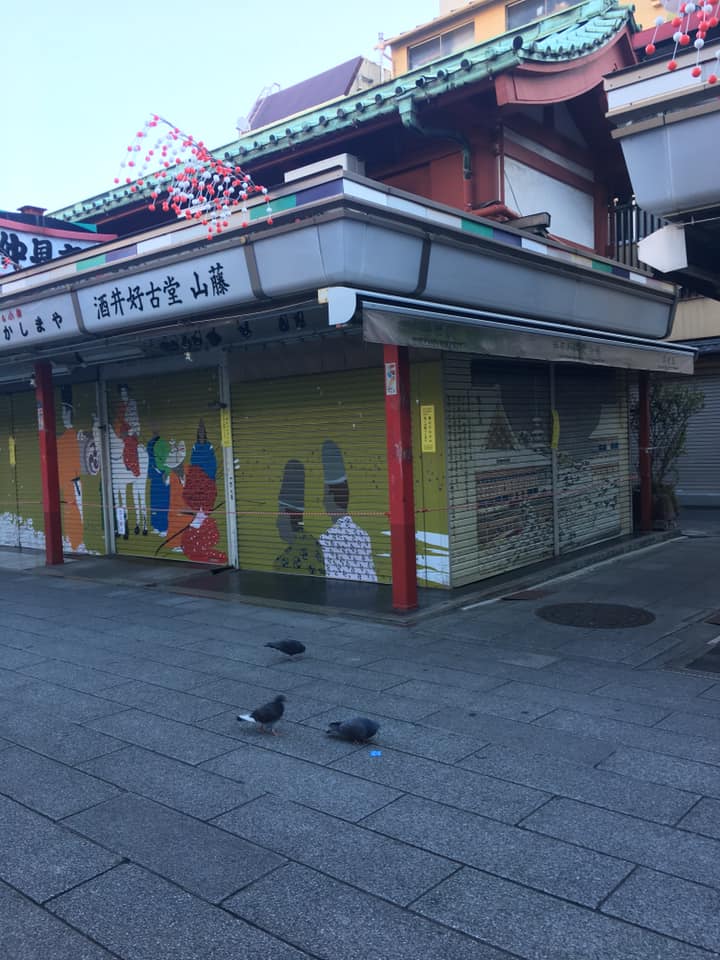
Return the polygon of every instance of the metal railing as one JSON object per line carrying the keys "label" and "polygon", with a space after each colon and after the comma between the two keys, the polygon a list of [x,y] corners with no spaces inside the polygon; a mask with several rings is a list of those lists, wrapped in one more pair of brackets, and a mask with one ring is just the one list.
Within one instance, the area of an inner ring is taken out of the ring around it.
{"label": "metal railing", "polygon": [[[641,263],[638,257],[638,242],[669,223],[669,221],[639,208],[633,199],[628,202],[613,201],[608,210],[608,245],[607,256],[626,266],[647,271],[647,266]],[[680,298],[684,300],[701,296],[681,286]]]}

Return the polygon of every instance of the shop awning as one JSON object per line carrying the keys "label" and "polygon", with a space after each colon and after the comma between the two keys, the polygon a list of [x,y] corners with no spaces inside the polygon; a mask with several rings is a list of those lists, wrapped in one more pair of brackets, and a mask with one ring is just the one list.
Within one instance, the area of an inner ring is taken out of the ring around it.
{"label": "shop awning", "polygon": [[486,356],[605,366],[619,368],[682,374],[693,374],[695,350],[689,346],[607,333],[596,333],[582,329],[519,317],[479,311],[442,311],[437,305],[415,301],[393,301],[364,296],[359,292],[357,301],[362,313],[363,336],[367,341],[428,349],[478,354]]}

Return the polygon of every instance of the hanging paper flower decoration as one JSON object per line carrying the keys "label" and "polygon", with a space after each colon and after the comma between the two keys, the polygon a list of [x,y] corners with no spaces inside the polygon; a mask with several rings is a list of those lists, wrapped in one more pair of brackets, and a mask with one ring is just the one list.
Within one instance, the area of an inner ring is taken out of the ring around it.
{"label": "hanging paper flower decoration", "polygon": [[196,221],[207,227],[209,240],[219,235],[228,227],[232,208],[239,205],[243,227],[248,224],[250,217],[248,202],[255,194],[264,197],[267,222],[272,223],[272,209],[267,189],[255,183],[240,166],[213,156],[202,141],[198,141],[158,115],[154,113],[127,148],[128,158],[121,163],[121,170],[132,171],[114,179],[116,184],[124,183],[132,194],[146,186],[151,186],[149,210],[173,211],[179,218]]}
{"label": "hanging paper flower decoration", "polygon": [[[693,46],[696,51],[696,60],[690,74],[695,78],[701,78],[700,52],[704,46],[708,31],[718,26],[720,19],[720,0],[716,0],[715,5],[704,0],[681,2],[681,0],[663,0],[663,5],[668,12],[673,14],[672,25],[674,29],[673,38],[675,45],[673,54],[667,65],[669,71],[675,71],[678,66],[677,58],[678,49]],[[659,28],[667,21],[660,15],[655,22],[655,29],[652,39],[645,47],[645,53],[650,57],[657,51],[655,42]],[[707,78],[708,83],[713,84],[717,82],[717,68]],[[692,30],[696,31],[694,42],[691,36]],[[720,52],[715,57],[720,61]]]}

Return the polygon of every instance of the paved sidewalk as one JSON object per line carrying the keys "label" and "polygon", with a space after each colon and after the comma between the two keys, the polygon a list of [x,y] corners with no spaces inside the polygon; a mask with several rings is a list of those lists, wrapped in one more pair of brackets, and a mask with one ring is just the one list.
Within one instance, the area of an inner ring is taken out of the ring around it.
{"label": "paved sidewalk", "polygon": [[[720,676],[681,669],[720,633],[706,618],[720,608],[720,524],[696,530],[707,535],[671,541],[547,584],[534,596],[459,609],[409,628],[180,595],[162,590],[45,576],[32,569],[3,569],[0,590],[0,939],[2,960],[287,960],[306,957],[349,960],[690,960],[720,956]],[[587,602],[626,605],[652,612],[652,623],[624,629],[562,626],[537,616],[543,606]],[[326,723],[359,713],[380,720],[377,744],[360,747],[325,737]],[[238,709],[253,708],[281,691],[288,699],[277,738],[237,722]],[[291,636],[308,643],[305,656],[293,663],[262,644]]]}

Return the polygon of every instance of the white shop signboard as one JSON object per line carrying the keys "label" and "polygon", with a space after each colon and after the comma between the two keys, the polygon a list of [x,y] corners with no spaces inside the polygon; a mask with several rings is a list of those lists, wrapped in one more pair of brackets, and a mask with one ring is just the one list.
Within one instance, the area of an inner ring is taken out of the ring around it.
{"label": "white shop signboard", "polygon": [[252,288],[244,254],[241,249],[231,249],[202,257],[174,263],[143,272],[110,277],[101,283],[80,289],[77,293],[83,327],[90,333],[103,333],[141,326],[149,326],[186,315],[200,315],[210,311],[215,312],[254,299]]}

